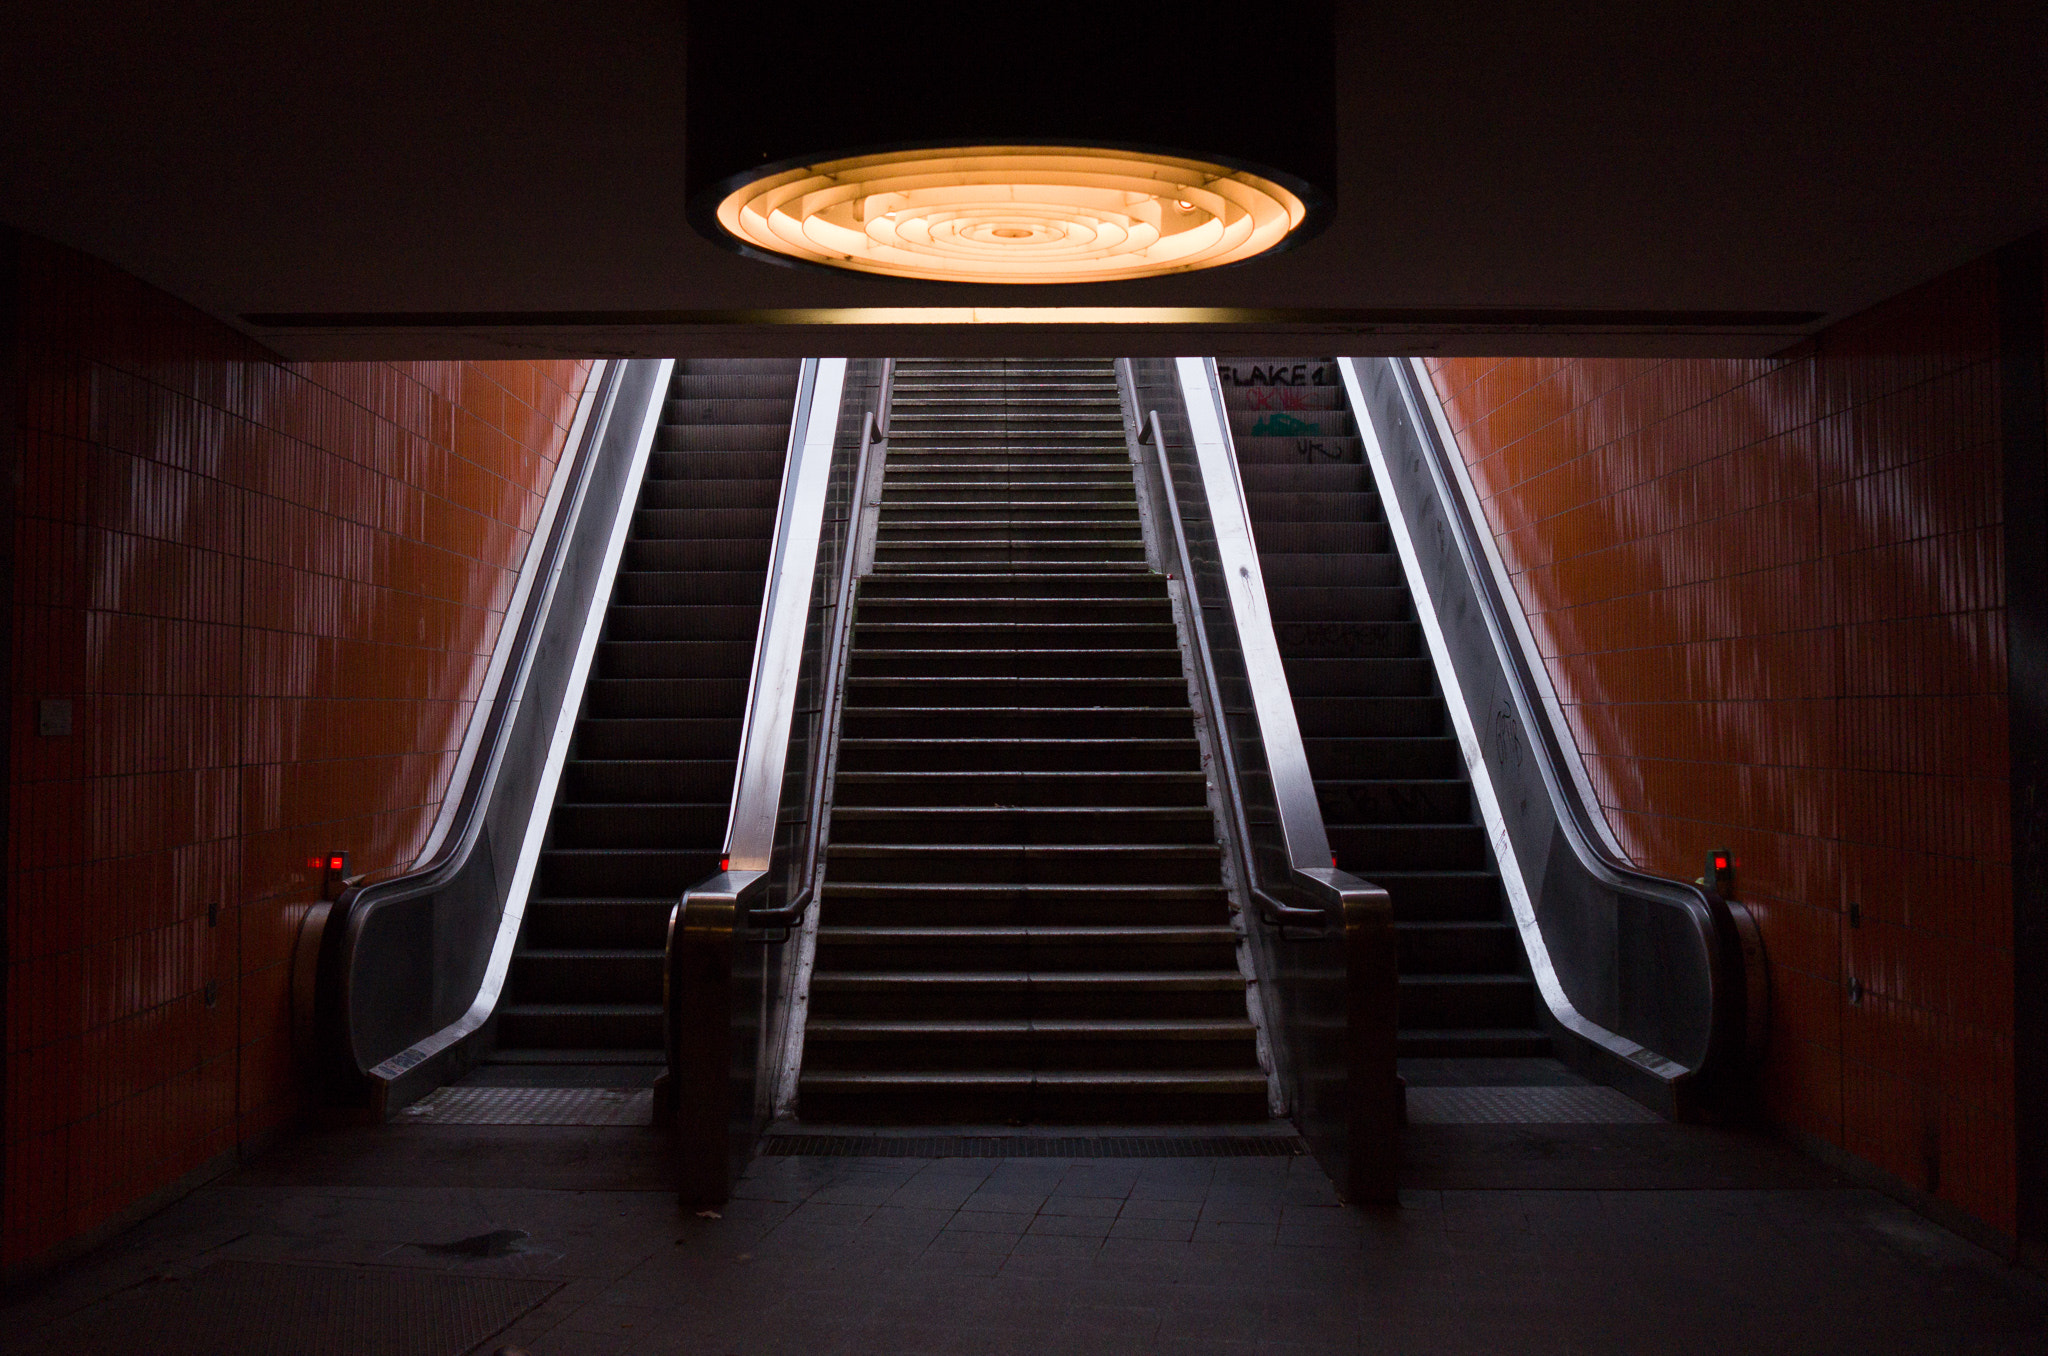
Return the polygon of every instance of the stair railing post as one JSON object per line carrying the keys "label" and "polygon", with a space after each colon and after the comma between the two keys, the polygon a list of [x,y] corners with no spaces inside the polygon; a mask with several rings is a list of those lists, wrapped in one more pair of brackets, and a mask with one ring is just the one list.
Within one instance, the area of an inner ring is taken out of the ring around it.
{"label": "stair railing post", "polygon": [[1395,1201],[1398,1191],[1399,1140],[1404,1119],[1403,1086],[1396,1072],[1398,1053],[1398,961],[1390,901],[1383,891],[1349,891],[1342,905],[1345,978],[1345,1051],[1347,1094],[1346,1196],[1354,1204],[1386,1204]]}
{"label": "stair railing post", "polygon": [[700,893],[672,910],[664,1002],[671,1079],[667,1101],[676,1133],[679,1197],[694,1208],[722,1202],[729,1194],[728,1127],[732,1119],[733,911]]}

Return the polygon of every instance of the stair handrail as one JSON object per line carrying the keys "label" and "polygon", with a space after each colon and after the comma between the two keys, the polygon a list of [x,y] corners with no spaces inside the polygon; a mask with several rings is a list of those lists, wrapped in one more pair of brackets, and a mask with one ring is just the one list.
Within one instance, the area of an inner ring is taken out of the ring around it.
{"label": "stair handrail", "polygon": [[[1677,909],[1685,915],[1706,957],[1712,1010],[1703,1054],[1690,1069],[1582,1016],[1565,996],[1546,954],[1531,956],[1543,996],[1562,1025],[1668,1082],[1702,1071],[1727,1067],[1761,1046],[1768,1012],[1768,990],[1760,937],[1748,909],[1699,884],[1643,871],[1613,851],[1586,787],[1572,772],[1577,760],[1533,670],[1527,639],[1515,625],[1522,616],[1519,601],[1509,602],[1489,549],[1491,534],[1477,519],[1468,481],[1451,462],[1447,433],[1432,414],[1420,383],[1426,379],[1406,359],[1382,359],[1415,434],[1417,450],[1440,502],[1449,539],[1467,576],[1508,687],[1563,836],[1580,866],[1595,880],[1613,892]],[[1369,450],[1385,461],[1384,440],[1372,424],[1356,359],[1340,358],[1338,364]],[[1535,919],[1517,919],[1526,938]]]}

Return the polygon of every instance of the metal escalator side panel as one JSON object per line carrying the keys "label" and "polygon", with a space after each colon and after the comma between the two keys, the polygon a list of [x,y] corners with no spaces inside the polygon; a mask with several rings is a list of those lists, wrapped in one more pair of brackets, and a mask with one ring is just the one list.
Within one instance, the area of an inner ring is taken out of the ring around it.
{"label": "metal escalator side panel", "polygon": [[[1151,415],[1151,434],[1182,571],[1188,581],[1192,616],[1205,611],[1203,589],[1223,595],[1205,603],[1215,620],[1196,626],[1204,652],[1197,666],[1209,707],[1217,713],[1216,783],[1229,805],[1225,828],[1244,848],[1238,859],[1250,919],[1264,918],[1247,936],[1288,1109],[1319,1160],[1351,1201],[1387,1201],[1396,1194],[1400,1095],[1396,1072],[1397,980],[1391,902],[1386,890],[1332,867],[1322,816],[1276,635],[1240,467],[1213,360],[1178,359],[1171,370],[1143,380],[1144,399],[1178,403],[1187,417],[1194,465],[1177,473],[1158,415]],[[1241,763],[1233,744],[1251,756]]]}
{"label": "metal escalator side panel", "polygon": [[537,595],[514,643],[517,653],[493,662],[505,687],[495,699],[497,730],[478,747],[483,765],[444,835],[445,864],[358,891],[331,943],[337,1062],[352,1066],[377,1109],[387,1112],[434,1085],[435,1071],[487,1022],[499,999],[524,910],[525,894],[566,750],[561,728],[574,720],[673,364],[662,360],[618,364],[616,382],[606,380],[606,408],[581,412],[589,439],[571,499],[556,504],[562,527],[549,541],[559,543],[515,598]]}
{"label": "metal escalator side panel", "polygon": [[[833,626],[820,609],[844,607],[843,576],[853,556],[837,533],[858,526],[858,512],[833,518],[844,488],[835,474],[852,457],[856,483],[874,425],[865,402],[873,392],[870,368],[841,358],[805,360],[780,483],[719,871],[682,892],[670,915],[663,973],[664,1039],[668,1072],[658,1092],[658,1115],[672,1116],[678,1131],[681,1195],[692,1203],[722,1201],[775,1102],[785,1062],[801,1057],[804,938],[787,936],[789,927],[804,921],[814,849],[798,840],[814,839],[830,723],[808,701],[829,709],[834,669],[825,653]],[[859,427],[849,432],[848,411],[860,415]]]}
{"label": "metal escalator side panel", "polygon": [[1728,955],[1708,899],[1694,886],[1637,872],[1617,851],[1541,670],[1528,629],[1477,506],[1432,391],[1397,359],[1337,360],[1473,788],[1473,792],[1539,992],[1576,1061],[1668,1114],[1686,1109],[1697,1073],[1725,1057],[1725,1007],[1731,987]]}
{"label": "metal escalator side panel", "polygon": [[1285,840],[1288,863],[1295,871],[1328,873],[1331,861],[1330,849],[1274,629],[1249,513],[1213,358],[1176,358],[1175,363],[1233,617]]}

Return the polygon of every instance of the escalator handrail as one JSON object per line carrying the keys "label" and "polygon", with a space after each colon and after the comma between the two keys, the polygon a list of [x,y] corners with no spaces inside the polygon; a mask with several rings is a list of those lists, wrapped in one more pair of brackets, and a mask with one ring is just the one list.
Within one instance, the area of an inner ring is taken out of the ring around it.
{"label": "escalator handrail", "polygon": [[[804,359],[801,369],[773,535],[722,852],[724,869],[731,872],[765,871],[772,851],[811,584],[815,565],[846,359]],[[829,398],[829,416],[817,408]]]}
{"label": "escalator handrail", "polygon": [[1288,860],[1295,875],[1313,875],[1330,870],[1331,852],[1272,622],[1235,449],[1213,358],[1179,358],[1174,360],[1225,586],[1226,599],[1235,623],[1254,711],[1268,758],[1268,769]]}
{"label": "escalator handrail", "polygon": [[849,494],[848,539],[836,584],[837,602],[825,660],[821,705],[827,716],[813,752],[814,763],[808,778],[809,798],[805,854],[798,890],[788,903],[775,909],[754,909],[744,920],[750,930],[788,929],[800,922],[819,890],[819,865],[825,845],[831,778],[852,633],[853,595],[859,572],[858,536],[875,449],[886,440],[887,416],[893,361],[884,360],[879,410],[865,413],[853,485]]}
{"label": "escalator handrail", "polygon": [[[1245,889],[1267,924],[1288,929],[1327,930],[1355,921],[1358,911],[1391,907],[1383,889],[1337,868],[1297,859],[1297,846],[1319,841],[1327,858],[1327,833],[1312,792],[1305,805],[1298,797],[1276,797],[1284,840],[1289,846],[1289,886],[1317,904],[1306,907],[1279,898],[1262,880],[1243,798],[1233,741],[1223,725],[1222,690],[1214,665],[1194,566],[1157,409],[1152,409],[1141,426],[1137,441],[1152,445],[1184,587],[1201,684],[1217,725],[1215,744],[1223,767],[1218,787],[1231,815],[1235,848]],[[1254,692],[1254,705],[1264,752],[1277,787],[1290,770],[1305,778],[1308,773],[1297,726],[1292,748],[1300,758],[1300,768],[1284,771],[1274,766],[1287,757],[1287,745],[1266,737],[1265,708]],[[1259,643],[1244,634],[1257,628],[1237,606],[1235,596],[1229,599],[1242,648]],[[1268,621],[1264,629],[1277,666],[1278,649]],[[1291,695],[1282,687],[1279,696],[1291,721]],[[1211,497],[1211,522],[1215,521],[1216,505]],[[1231,562],[1226,553],[1223,560],[1226,576]]]}
{"label": "escalator handrail", "polygon": [[1222,766],[1219,787],[1235,828],[1232,843],[1247,893],[1258,904],[1261,916],[1269,925],[1323,929],[1332,921],[1326,910],[1290,904],[1271,893],[1260,881],[1242,797],[1234,747],[1227,730],[1221,729],[1220,683],[1215,672],[1191,554],[1157,411],[1149,410],[1137,436],[1139,444],[1153,446],[1175,546],[1176,560],[1185,592],[1189,619],[1203,692],[1218,723],[1215,743]]}
{"label": "escalator handrail", "polygon": [[807,360],[792,431],[764,600],[720,872],[687,890],[671,912],[668,953],[673,957],[679,929],[767,931],[799,923],[816,896],[830,756],[851,631],[852,595],[858,564],[854,549],[875,449],[885,437],[891,362],[884,362],[880,412],[865,413],[848,506],[848,541],[834,585],[837,605],[828,638],[820,697],[829,729],[816,745],[806,782],[809,814],[803,860],[795,893],[779,908],[756,907],[766,890],[784,784],[789,741],[833,454],[836,447],[847,359]]}
{"label": "escalator handrail", "polygon": [[[1706,1049],[1696,1069],[1720,1066],[1743,1036],[1725,1017],[1742,978],[1761,979],[1761,968],[1745,978],[1732,975],[1729,940],[1749,941],[1739,936],[1751,927],[1746,912],[1696,883],[1646,872],[1617,856],[1608,845],[1580,784],[1568,771],[1576,752],[1569,752],[1540,690],[1524,642],[1514,626],[1492,562],[1482,546],[1467,483],[1453,468],[1436,420],[1425,411],[1418,375],[1407,360],[1385,358],[1409,417],[1462,564],[1468,576],[1516,706],[1522,728],[1534,734],[1531,745],[1558,822],[1581,867],[1600,884],[1617,893],[1683,911],[1706,958],[1713,1014],[1709,1021]],[[1352,384],[1357,382],[1354,359],[1338,360]]]}
{"label": "escalator handrail", "polygon": [[294,967],[307,972],[299,1022],[309,1028],[339,1022],[340,1028],[315,1037],[332,1048],[333,1057],[355,1063],[347,1030],[351,966],[355,946],[370,916],[397,903],[434,894],[461,872],[476,848],[518,706],[517,696],[529,676],[552,595],[550,587],[579,516],[579,500],[593,468],[617,398],[624,360],[598,360],[588,378],[592,394],[585,403],[574,451],[560,472],[560,490],[527,574],[525,592],[496,685],[479,699],[485,713],[480,737],[446,829],[430,859],[379,881],[347,885],[331,904],[315,905],[304,926],[319,930],[300,943],[304,956]]}

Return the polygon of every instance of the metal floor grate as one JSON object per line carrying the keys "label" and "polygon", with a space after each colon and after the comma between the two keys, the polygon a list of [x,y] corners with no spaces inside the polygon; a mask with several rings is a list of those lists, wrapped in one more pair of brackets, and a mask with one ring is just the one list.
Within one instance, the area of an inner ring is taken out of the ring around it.
{"label": "metal floor grate", "polygon": [[589,1127],[644,1126],[652,1124],[652,1090],[644,1088],[534,1088],[453,1086],[442,1088],[406,1108],[399,1116],[400,1121],[429,1124],[460,1125],[581,1126]]}
{"label": "metal floor grate", "polygon": [[1285,1157],[1307,1152],[1306,1142],[1291,1136],[1125,1136],[1107,1137],[971,1136],[938,1135],[918,1137],[784,1134],[764,1136],[759,1151],[764,1156],[965,1158]]}
{"label": "metal floor grate", "polygon": [[37,1333],[24,1350],[55,1356],[132,1352],[163,1356],[423,1356],[459,1356],[477,1347],[558,1289],[560,1282],[494,1277],[468,1277],[392,1268],[336,1267],[232,1260],[215,1264],[185,1278],[147,1282],[122,1291]]}
{"label": "metal floor grate", "polygon": [[1410,1087],[1406,1094],[1408,1123],[1416,1124],[1662,1124],[1663,1118],[1612,1088],[1598,1086],[1449,1087]]}

